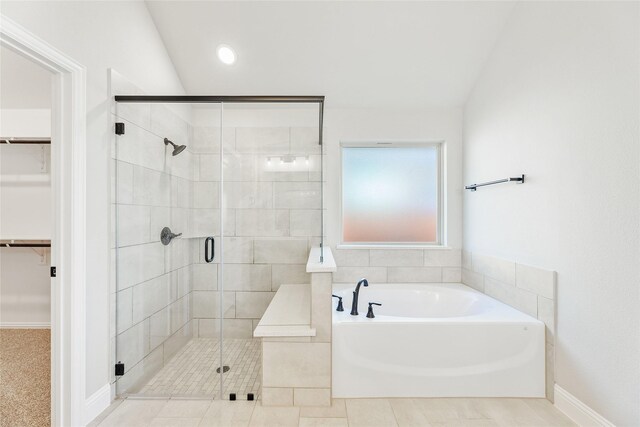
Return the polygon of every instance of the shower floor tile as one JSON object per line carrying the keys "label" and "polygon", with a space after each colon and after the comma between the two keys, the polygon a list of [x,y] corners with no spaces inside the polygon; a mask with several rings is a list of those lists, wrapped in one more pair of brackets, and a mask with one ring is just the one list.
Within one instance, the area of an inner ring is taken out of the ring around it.
{"label": "shower floor tile", "polygon": [[212,397],[216,399],[227,399],[230,393],[237,393],[238,399],[245,400],[248,393],[253,393],[256,399],[260,398],[261,364],[261,348],[259,339],[225,339],[223,343],[223,363],[231,368],[223,374],[224,396],[220,396],[220,374],[215,371],[220,365],[219,340],[211,338],[193,338],[154,376],[135,395],[159,396]]}

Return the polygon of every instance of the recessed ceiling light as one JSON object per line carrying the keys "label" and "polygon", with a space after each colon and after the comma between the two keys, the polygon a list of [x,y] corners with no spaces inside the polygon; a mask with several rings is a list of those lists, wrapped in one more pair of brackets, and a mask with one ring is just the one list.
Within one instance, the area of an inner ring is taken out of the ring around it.
{"label": "recessed ceiling light", "polygon": [[218,46],[217,51],[217,55],[221,62],[228,65],[235,63],[236,59],[236,54],[234,50],[230,46],[222,44]]}

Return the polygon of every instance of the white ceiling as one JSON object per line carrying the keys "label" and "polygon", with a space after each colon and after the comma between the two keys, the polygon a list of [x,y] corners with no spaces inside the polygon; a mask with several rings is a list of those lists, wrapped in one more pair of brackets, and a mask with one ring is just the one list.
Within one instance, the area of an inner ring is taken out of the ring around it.
{"label": "white ceiling", "polygon": [[[191,94],[250,95],[326,95],[328,107],[446,107],[463,105],[513,6],[513,2],[363,2],[296,1],[280,2],[252,1],[221,2],[213,1],[147,1],[147,5],[187,91]],[[230,68],[216,59],[215,48],[222,43],[231,45],[237,52],[238,62]]]}
{"label": "white ceiling", "polygon": [[0,107],[4,109],[51,109],[51,73],[39,65],[7,48],[1,45],[0,50]]}

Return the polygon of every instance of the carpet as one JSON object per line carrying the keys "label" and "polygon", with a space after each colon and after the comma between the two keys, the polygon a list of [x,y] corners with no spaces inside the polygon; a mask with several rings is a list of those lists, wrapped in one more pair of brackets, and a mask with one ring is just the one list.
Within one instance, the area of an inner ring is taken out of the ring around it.
{"label": "carpet", "polygon": [[0,427],[18,427],[27,426],[31,427],[50,426],[51,399],[50,390],[50,329],[0,329]]}

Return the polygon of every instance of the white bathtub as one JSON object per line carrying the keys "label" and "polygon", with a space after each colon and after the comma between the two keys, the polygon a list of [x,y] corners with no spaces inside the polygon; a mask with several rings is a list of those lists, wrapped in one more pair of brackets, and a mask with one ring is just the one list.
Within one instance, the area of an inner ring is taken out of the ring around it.
{"label": "white bathtub", "polygon": [[[464,285],[463,284],[375,284],[360,288],[358,316],[350,316],[353,285],[334,285],[333,293],[342,296],[345,312],[335,312],[337,301],[333,303],[332,394],[336,397],[545,397],[545,330],[542,322]],[[374,306],[375,319],[366,318],[368,302],[382,302],[382,307]]]}

